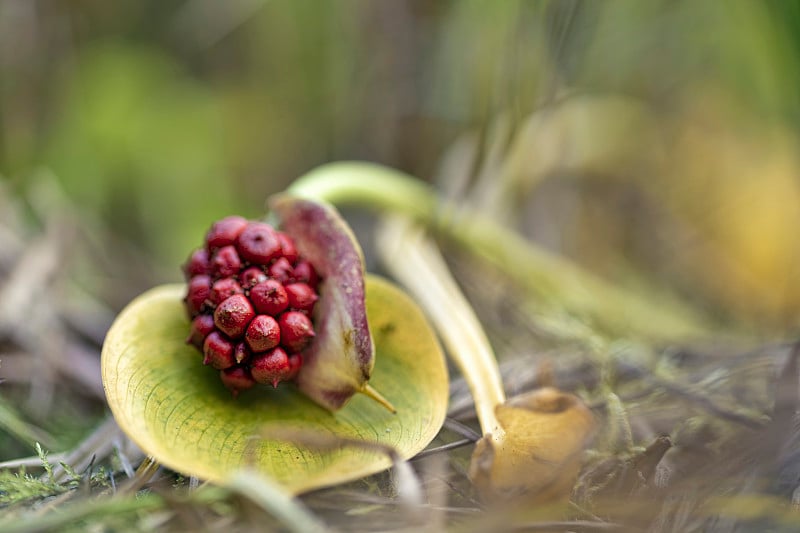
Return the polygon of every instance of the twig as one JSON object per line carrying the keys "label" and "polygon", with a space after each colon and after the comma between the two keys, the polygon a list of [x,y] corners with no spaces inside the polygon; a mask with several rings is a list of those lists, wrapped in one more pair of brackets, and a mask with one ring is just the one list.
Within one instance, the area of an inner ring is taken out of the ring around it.
{"label": "twig", "polygon": [[472,444],[476,441],[469,439],[461,439],[433,448],[424,450],[416,455],[410,460],[417,460],[431,456],[440,453],[445,452],[465,446]]}

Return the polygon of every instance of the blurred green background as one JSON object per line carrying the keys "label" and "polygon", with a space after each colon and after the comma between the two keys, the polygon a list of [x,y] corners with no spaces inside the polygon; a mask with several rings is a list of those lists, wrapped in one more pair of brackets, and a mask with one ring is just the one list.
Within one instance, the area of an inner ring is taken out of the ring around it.
{"label": "blurred green background", "polygon": [[[4,0],[0,1],[0,173],[18,195],[28,197],[42,179],[54,179],[85,219],[142,253],[149,272],[139,280],[87,280],[122,294],[110,298],[116,307],[149,283],[179,279],[179,265],[214,218],[234,212],[253,217],[261,215],[266,197],[316,165],[337,159],[365,159],[397,167],[437,183],[444,191],[496,211],[545,246],[613,279],[635,269],[678,289],[722,313],[763,319],[781,328],[797,326],[798,301],[798,195],[797,132],[800,116],[800,6],[791,1],[485,1],[263,0],[70,1]],[[569,107],[566,119],[556,112],[529,138],[524,133],[533,112]],[[521,162],[514,173],[486,173],[499,145],[500,157]],[[746,202],[763,195],[752,210]]]}

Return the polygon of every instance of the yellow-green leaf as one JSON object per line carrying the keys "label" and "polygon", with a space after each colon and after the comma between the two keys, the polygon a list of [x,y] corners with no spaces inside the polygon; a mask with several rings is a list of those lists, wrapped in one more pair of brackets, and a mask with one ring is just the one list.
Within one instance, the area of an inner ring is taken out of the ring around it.
{"label": "yellow-green leaf", "polygon": [[263,440],[258,436],[268,434],[271,427],[358,439],[393,446],[404,459],[419,453],[434,437],[443,423],[448,399],[448,381],[444,358],[436,338],[419,309],[405,293],[380,277],[367,276],[367,314],[376,349],[375,366],[370,383],[398,409],[395,415],[363,395],[357,395],[343,408],[333,414],[312,402],[287,383],[274,390],[268,386],[252,388],[234,399],[220,381],[216,372],[201,364],[202,357],[184,341],[189,327],[181,301],[185,290],[182,285],[166,285],[149,290],[124,309],[110,329],[102,352],[102,371],[108,402],[120,427],[147,453],[169,468],[185,474],[223,483],[238,471],[248,467],[270,476],[292,492],[301,492],[362,477],[389,467],[392,461],[384,454],[367,448],[349,447],[326,451],[314,450],[278,440]]}

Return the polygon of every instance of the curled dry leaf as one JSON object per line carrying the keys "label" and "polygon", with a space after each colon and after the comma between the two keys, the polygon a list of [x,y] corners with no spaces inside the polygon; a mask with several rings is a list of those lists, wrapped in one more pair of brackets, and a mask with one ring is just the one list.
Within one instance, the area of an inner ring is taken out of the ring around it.
{"label": "curled dry leaf", "polygon": [[482,497],[489,501],[523,499],[540,503],[562,499],[569,495],[579,471],[583,452],[589,444],[595,430],[595,420],[590,410],[575,396],[551,387],[546,387],[513,398],[496,407],[496,418],[506,434],[498,441],[489,433],[479,440],[473,453],[469,475]]}
{"label": "curled dry leaf", "polygon": [[448,381],[444,358],[434,334],[418,307],[405,293],[381,278],[366,276],[366,313],[371,326],[376,355],[371,381],[398,409],[394,415],[361,394],[334,414],[316,404],[291,385],[281,385],[276,391],[266,384],[243,392],[235,400],[214,375],[198,364],[198,353],[184,342],[188,323],[181,301],[184,291],[183,285],[162,285],[140,296],[122,311],[109,331],[102,353],[102,375],[109,405],[120,427],[147,453],[166,466],[184,474],[222,483],[246,467],[271,477],[290,492],[300,492],[356,479],[392,466],[387,454],[353,447],[316,451],[279,440],[259,440],[253,448],[253,438],[266,426],[277,425],[294,430],[332,434],[345,439],[358,439],[392,446],[403,459],[415,455],[431,441],[443,423],[448,397]]}

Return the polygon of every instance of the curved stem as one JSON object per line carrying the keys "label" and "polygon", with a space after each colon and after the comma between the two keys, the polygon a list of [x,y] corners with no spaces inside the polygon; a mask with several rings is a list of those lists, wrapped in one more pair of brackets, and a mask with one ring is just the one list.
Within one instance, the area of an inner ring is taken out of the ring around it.
{"label": "curved stem", "polygon": [[323,200],[336,205],[353,204],[376,209],[384,209],[402,213],[432,223],[440,206],[434,189],[422,182],[402,172],[376,164],[361,162],[338,162],[323,165],[312,170],[292,183],[287,192],[314,200]]}
{"label": "curved stem", "polygon": [[491,434],[494,441],[502,441],[505,432],[494,414],[496,407],[504,403],[506,399],[499,368],[493,351],[478,319],[450,273],[447,266],[434,244],[417,228],[413,228],[407,218],[395,217],[386,219],[381,227],[381,237],[377,242],[387,268],[394,277],[409,289],[436,325],[452,359],[456,362],[472,393],[477,414],[484,434]]}
{"label": "curved stem", "polygon": [[573,263],[539,248],[519,234],[487,217],[463,206],[455,206],[441,202],[433,188],[405,173],[376,164],[360,162],[340,162],[323,165],[311,171],[296,181],[289,189],[292,194],[339,205],[357,205],[378,211],[386,210],[410,216],[452,239],[460,245],[486,260],[536,296],[539,302],[565,309],[582,319],[588,318],[599,329],[612,335],[637,336],[657,340],[693,337],[708,331],[709,327],[704,319],[691,310],[675,302],[668,302],[661,298],[647,298],[621,289],[584,270]]}

